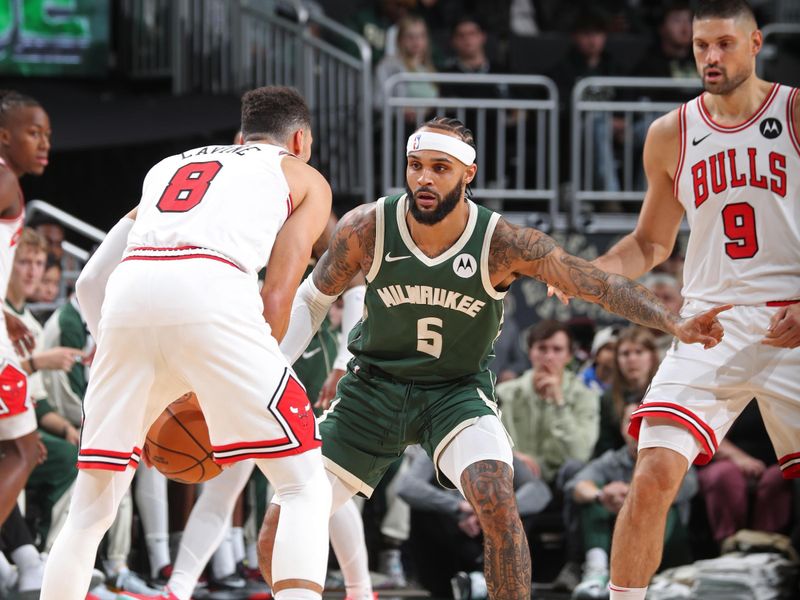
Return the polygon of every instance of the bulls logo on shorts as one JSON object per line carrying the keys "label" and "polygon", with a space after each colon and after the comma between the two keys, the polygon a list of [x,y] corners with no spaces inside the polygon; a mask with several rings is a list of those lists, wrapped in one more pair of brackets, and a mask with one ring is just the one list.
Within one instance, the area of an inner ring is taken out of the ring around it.
{"label": "bulls logo on shorts", "polygon": [[24,412],[28,409],[27,402],[27,378],[25,373],[10,363],[5,363],[0,372],[0,418],[10,417]]}
{"label": "bulls logo on shorts", "polygon": [[315,446],[320,437],[318,433],[316,421],[311,404],[304,389],[296,379],[290,375],[286,379],[282,392],[275,402],[270,405],[270,409],[280,422],[288,428],[287,437],[291,439],[295,438],[301,447]]}

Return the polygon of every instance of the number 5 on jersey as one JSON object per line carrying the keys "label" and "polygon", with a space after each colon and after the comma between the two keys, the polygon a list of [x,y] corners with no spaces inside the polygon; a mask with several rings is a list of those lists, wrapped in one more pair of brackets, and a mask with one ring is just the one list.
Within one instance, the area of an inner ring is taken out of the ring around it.
{"label": "number 5 on jersey", "polygon": [[443,324],[442,319],[433,317],[426,317],[418,320],[417,325],[417,333],[418,339],[417,346],[417,350],[430,355],[437,359],[441,357],[443,339],[441,333],[431,328],[442,328]]}
{"label": "number 5 on jersey", "polygon": [[162,212],[187,212],[199,204],[207,192],[212,181],[223,166],[219,161],[190,163],[182,166],[174,174],[161,196],[156,206]]}

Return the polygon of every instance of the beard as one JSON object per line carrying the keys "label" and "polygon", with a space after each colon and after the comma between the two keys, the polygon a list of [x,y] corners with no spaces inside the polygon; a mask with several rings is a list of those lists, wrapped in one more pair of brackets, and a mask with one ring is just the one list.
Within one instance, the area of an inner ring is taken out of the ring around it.
{"label": "beard", "polygon": [[[421,224],[426,225],[433,225],[440,222],[449,214],[453,211],[462,197],[463,191],[463,187],[461,183],[457,183],[456,186],[442,197],[438,194],[429,188],[424,187],[418,188],[414,193],[406,184],[406,192],[408,196],[412,200],[410,204],[410,211],[414,219]],[[438,199],[438,203],[432,211],[423,211],[417,206],[416,199],[416,194],[420,192],[425,192],[435,194]]]}
{"label": "beard", "polygon": [[730,79],[728,76],[727,71],[719,67],[714,67],[721,72],[721,77],[719,81],[714,83],[708,82],[703,75],[703,84],[704,90],[712,94],[719,95],[727,95],[731,93],[735,90],[749,77],[750,73],[742,72],[734,74]]}

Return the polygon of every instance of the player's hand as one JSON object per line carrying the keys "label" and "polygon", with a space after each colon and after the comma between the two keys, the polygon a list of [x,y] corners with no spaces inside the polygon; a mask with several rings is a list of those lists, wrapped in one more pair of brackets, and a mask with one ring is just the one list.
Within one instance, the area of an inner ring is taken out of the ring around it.
{"label": "player's hand", "polygon": [[68,442],[72,444],[77,447],[80,445],[80,435],[78,431],[75,427],[70,424],[67,424],[64,431],[64,439]]}
{"label": "player's hand", "polygon": [[458,523],[459,528],[468,536],[473,538],[478,536],[481,532],[481,527],[477,515],[472,514],[462,518]]}
{"label": "player's hand", "polygon": [[761,476],[766,469],[765,463],[743,452],[734,455],[730,458],[744,475],[750,478],[757,479]]}
{"label": "player's hand", "polygon": [[71,371],[75,364],[84,360],[85,356],[83,351],[78,349],[66,347],[56,347],[39,352],[34,355],[34,359],[37,369],[48,370],[52,370]]}
{"label": "player's hand", "polygon": [[339,380],[344,376],[345,371],[341,369],[332,369],[326,378],[319,393],[318,398],[314,406],[316,408],[326,410],[330,407],[331,402],[335,396],[337,387]]}
{"label": "player's hand", "polygon": [[610,512],[616,515],[620,511],[629,490],[629,484],[621,481],[615,481],[605,485],[602,489],[602,493],[600,497],[601,504]]}
{"label": "player's hand", "polygon": [[7,332],[10,339],[18,355],[25,356],[33,350],[35,346],[35,339],[32,333],[20,318],[6,311],[4,314]]}
{"label": "player's hand", "polygon": [[37,464],[41,465],[46,461],[48,454],[47,448],[46,447],[42,440],[41,435],[38,435],[37,440],[37,446],[39,453],[37,460]]}
{"label": "player's hand", "polygon": [[560,290],[548,284],[547,287],[547,296],[552,297],[554,296],[565,305],[569,305],[569,296],[564,293]]}
{"label": "player's hand", "polygon": [[720,313],[730,309],[734,306],[728,305],[719,306],[700,313],[690,318],[682,319],[676,324],[674,334],[682,343],[702,343],[705,349],[709,349],[717,345],[721,340],[724,334],[724,330],[716,316]]}
{"label": "player's hand", "polygon": [[800,347],[800,303],[796,303],[791,305],[782,307],[775,313],[771,319],[767,334],[762,342],[762,344],[783,348],[795,348]]}
{"label": "player's hand", "polygon": [[141,462],[148,468],[153,468],[153,465],[150,459],[149,454],[148,446],[145,444],[143,448],[142,452],[140,456],[141,458]]}
{"label": "player's hand", "polygon": [[514,456],[523,462],[531,471],[535,477],[540,478],[541,476],[541,469],[537,461],[533,457],[523,453],[519,452],[514,452]]}

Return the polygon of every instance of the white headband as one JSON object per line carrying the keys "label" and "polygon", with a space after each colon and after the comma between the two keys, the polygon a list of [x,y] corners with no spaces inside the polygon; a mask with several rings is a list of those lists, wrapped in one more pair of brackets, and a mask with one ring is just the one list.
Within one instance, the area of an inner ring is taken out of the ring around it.
{"label": "white headband", "polygon": [[410,136],[407,143],[407,155],[415,151],[424,150],[437,150],[443,152],[452,156],[464,164],[470,166],[475,162],[476,150],[466,143],[452,136],[426,131],[418,131]]}

